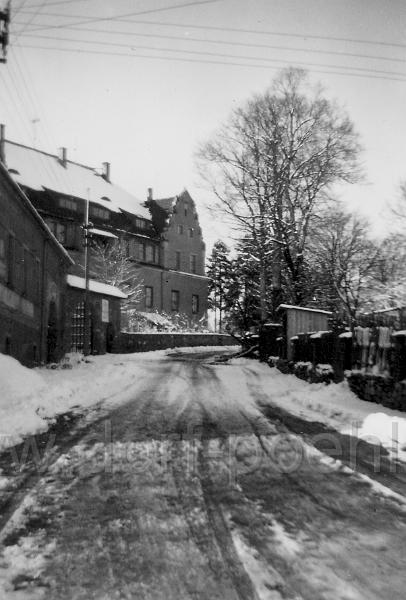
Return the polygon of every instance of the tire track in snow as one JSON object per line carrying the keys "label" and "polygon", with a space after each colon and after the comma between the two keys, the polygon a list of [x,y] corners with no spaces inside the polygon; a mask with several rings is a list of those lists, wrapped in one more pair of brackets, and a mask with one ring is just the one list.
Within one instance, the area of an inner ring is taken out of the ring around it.
{"label": "tire track in snow", "polygon": [[[59,437],[55,437],[55,443],[47,454],[42,457],[40,464],[33,460],[27,460],[23,466],[22,474],[16,473],[17,482],[10,493],[0,497],[0,543],[3,537],[3,532],[15,512],[19,510],[25,499],[35,487],[48,470],[57,462],[61,455],[71,450],[99,425],[123,408],[103,408],[103,404],[116,397],[117,392],[103,398],[93,406],[81,413],[73,430],[66,429]],[[17,456],[23,452],[25,441],[17,446],[6,450],[2,454],[3,458],[9,454]],[[147,379],[141,389],[137,389],[137,397],[142,397],[149,388],[151,380]],[[48,439],[52,432],[52,428],[46,432],[29,438],[35,440]],[[135,385],[133,381],[119,390],[119,394],[126,393]],[[90,421],[86,422],[86,418],[90,416]]]}
{"label": "tire track in snow", "polygon": [[218,437],[224,441],[228,435],[225,427],[215,420],[204,405],[204,399],[210,395],[212,401],[218,394],[220,382],[216,379],[217,388],[211,380],[208,384],[207,373],[195,362],[190,361],[184,368],[192,372],[189,382],[190,401],[178,412],[177,417],[181,431],[185,420],[184,413],[194,404],[198,409],[198,420],[195,420],[195,429],[189,432],[189,443],[194,444],[197,455],[197,464],[193,465],[195,470],[193,482],[185,476],[185,471],[181,467],[182,459],[180,447],[173,443],[172,451],[174,468],[172,472],[180,501],[193,538],[200,549],[208,558],[210,567],[220,586],[229,586],[224,598],[234,598],[238,600],[259,600],[254,587],[239,557],[220,504],[216,499],[216,492],[211,480],[207,457],[209,452],[208,445],[213,438]]}

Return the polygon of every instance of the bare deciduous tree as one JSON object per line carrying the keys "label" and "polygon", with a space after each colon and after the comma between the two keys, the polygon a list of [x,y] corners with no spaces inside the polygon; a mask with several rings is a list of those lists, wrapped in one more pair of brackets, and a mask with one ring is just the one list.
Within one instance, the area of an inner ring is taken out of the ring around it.
{"label": "bare deciduous tree", "polygon": [[141,299],[144,292],[143,281],[138,271],[136,263],[127,256],[125,245],[123,241],[106,242],[100,241],[93,241],[91,252],[90,272],[92,277],[100,281],[116,287],[127,295],[127,299],[122,301],[122,312],[126,317],[128,322],[126,326],[131,326],[132,315],[136,309],[137,305]]}
{"label": "bare deciduous tree", "polygon": [[341,305],[348,319],[353,323],[359,310],[366,307],[371,296],[377,289],[377,270],[381,254],[379,245],[375,244],[368,236],[368,224],[365,220],[349,214],[339,208],[333,208],[328,211],[312,225],[311,243],[308,249],[308,261],[313,264],[314,270],[319,273],[321,283],[320,287],[324,296],[329,296],[330,308],[337,308]]}
{"label": "bare deciduous tree", "polygon": [[[310,219],[317,205],[334,184],[341,181],[351,182],[356,180],[359,174],[357,163],[359,148],[358,137],[348,116],[342,112],[336,104],[326,99],[319,88],[315,89],[309,84],[306,73],[302,70],[290,68],[281,72],[270,89],[263,94],[255,96],[242,107],[234,111],[229,120],[210,141],[201,147],[198,156],[200,171],[217,197],[220,210],[229,217],[236,228],[255,243],[260,264],[260,301],[262,319],[266,317],[266,287],[272,284],[277,299],[280,288],[280,273],[283,268],[290,281],[291,301],[301,302],[301,279],[303,275],[303,255],[307,240]],[[267,279],[267,267],[271,261],[274,267],[272,281]]]}

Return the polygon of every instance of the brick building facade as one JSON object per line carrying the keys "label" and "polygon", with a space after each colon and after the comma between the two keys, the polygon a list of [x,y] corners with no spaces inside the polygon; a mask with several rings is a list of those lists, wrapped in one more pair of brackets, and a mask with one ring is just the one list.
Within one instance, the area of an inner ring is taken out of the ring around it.
{"label": "brick building facade", "polygon": [[204,321],[207,312],[208,280],[204,273],[205,247],[194,202],[186,190],[178,196],[165,199],[153,199],[151,189],[147,201],[141,202],[111,182],[109,162],[99,170],[68,160],[66,150],[62,148],[58,156],[45,153],[7,140],[1,140],[6,165],[10,174],[22,188],[57,239],[68,252],[75,264],[70,267],[69,274],[84,277],[83,223],[88,202],[93,239],[106,244],[120,242],[134,266],[134,275],[142,284],[143,292],[137,306],[138,311],[146,313],[150,312],[183,313],[191,322]]}
{"label": "brick building facade", "polygon": [[41,362],[58,360],[64,353],[64,329],[66,293],[66,274],[73,261],[51,233],[28,199],[12,179],[0,160],[0,348],[0,352],[11,355],[30,367]]}

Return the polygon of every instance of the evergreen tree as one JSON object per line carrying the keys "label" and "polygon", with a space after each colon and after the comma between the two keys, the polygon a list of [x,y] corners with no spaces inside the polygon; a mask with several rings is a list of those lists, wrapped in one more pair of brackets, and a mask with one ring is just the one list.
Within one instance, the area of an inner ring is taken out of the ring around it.
{"label": "evergreen tree", "polygon": [[208,266],[207,273],[211,280],[209,287],[209,307],[214,311],[215,321],[215,329],[221,331],[224,327],[226,323],[229,306],[229,293],[232,277],[232,264],[229,256],[230,250],[223,241],[219,240],[214,243],[211,255],[208,261]]}
{"label": "evergreen tree", "polygon": [[[232,262],[232,276],[227,301],[229,308],[229,322],[233,329],[242,332],[247,331],[251,327],[259,325],[262,321],[261,306],[261,281],[260,272],[261,268],[260,259],[256,250],[256,246],[250,238],[245,238],[238,243],[236,247],[237,254],[235,258]],[[268,313],[271,313],[271,309],[273,301],[273,291],[271,287],[268,287],[265,292],[265,306]],[[272,263],[269,257],[265,266],[267,279],[271,281],[272,275]]]}

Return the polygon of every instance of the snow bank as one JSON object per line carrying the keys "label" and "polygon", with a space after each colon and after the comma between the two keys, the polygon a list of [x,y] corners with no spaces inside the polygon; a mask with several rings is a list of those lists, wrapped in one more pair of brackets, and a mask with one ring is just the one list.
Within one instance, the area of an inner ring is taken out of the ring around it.
{"label": "snow bank", "polygon": [[10,397],[17,398],[27,395],[27,388],[32,394],[39,393],[45,387],[45,383],[41,376],[35,371],[22,366],[16,359],[6,355],[0,354],[0,398]]}
{"label": "snow bank", "polygon": [[298,416],[310,421],[318,421],[329,425],[343,433],[355,436],[374,443],[380,443],[390,452],[393,457],[406,461],[406,414],[369,402],[359,399],[349,388],[346,382],[328,385],[322,384],[310,384],[291,375],[282,374],[276,369],[270,369],[266,364],[240,358],[238,364],[245,367],[255,378],[262,390],[261,401],[277,405]]}
{"label": "snow bank", "polygon": [[167,356],[182,353],[192,354],[206,351],[238,351],[238,346],[203,347],[168,349],[142,353],[105,355],[89,357],[88,362],[79,361],[72,357],[70,361],[71,369],[26,368],[13,358],[0,353],[0,450],[21,442],[25,437],[46,431],[57,415],[69,411],[80,412],[100,403],[112,407],[132,399],[136,393],[155,375],[150,362],[163,359]]}
{"label": "snow bank", "polygon": [[25,434],[42,430],[46,423],[37,413],[41,397],[47,393],[47,385],[39,373],[22,366],[15,358],[0,354],[0,448],[19,442]]}

